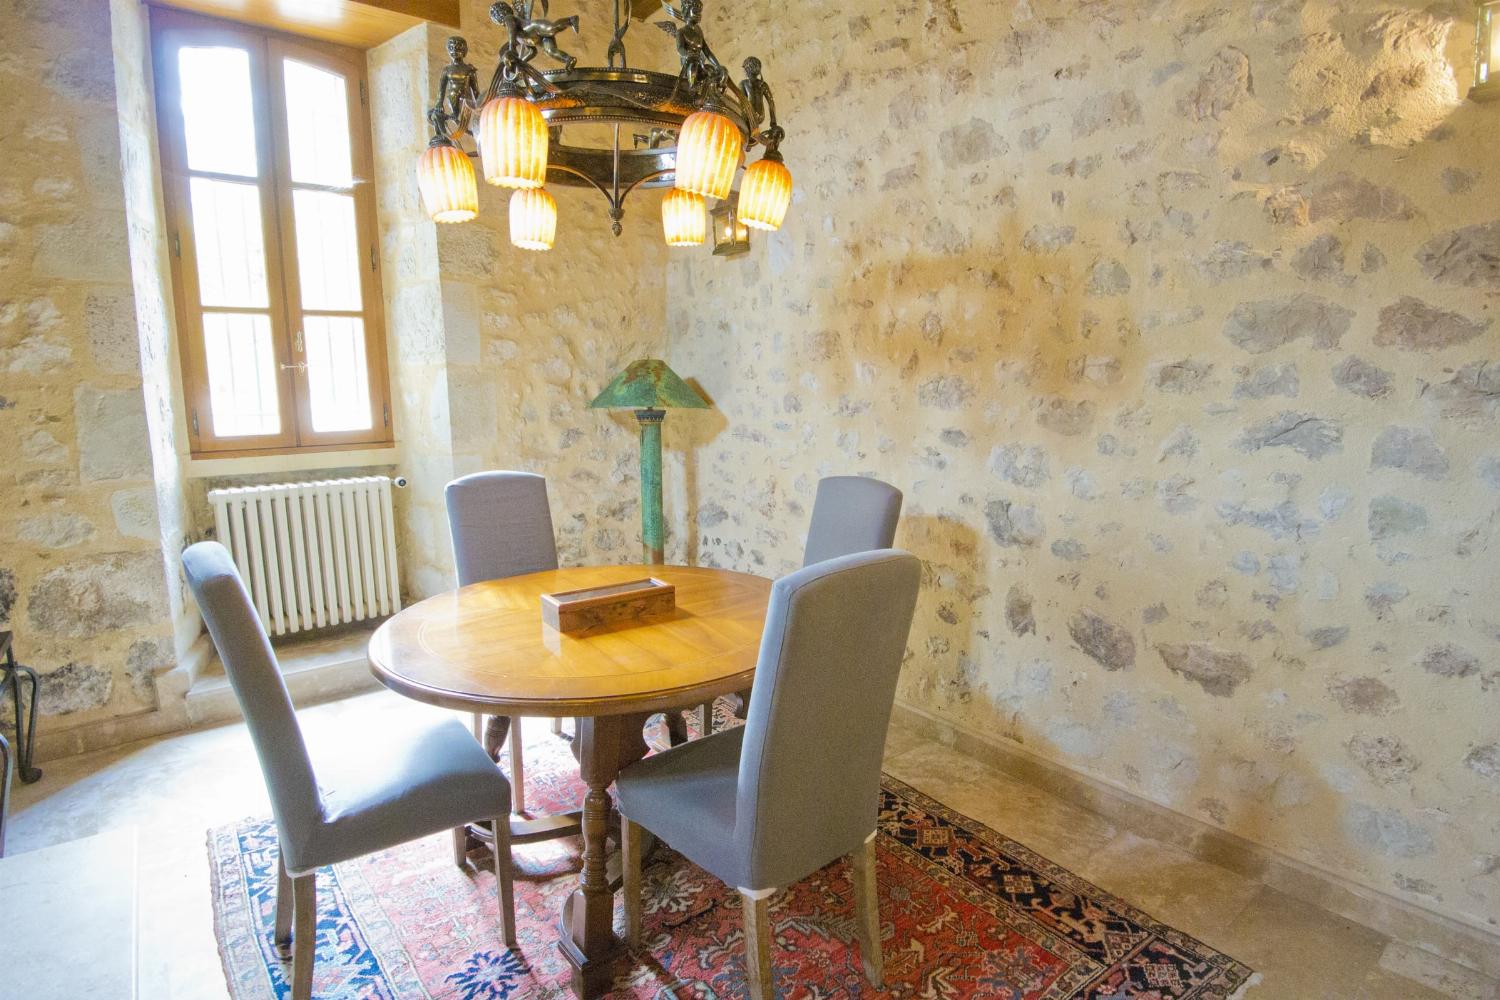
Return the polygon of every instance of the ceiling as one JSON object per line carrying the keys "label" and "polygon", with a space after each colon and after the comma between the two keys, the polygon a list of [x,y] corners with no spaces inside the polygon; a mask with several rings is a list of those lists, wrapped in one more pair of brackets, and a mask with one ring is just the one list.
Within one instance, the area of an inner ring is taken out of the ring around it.
{"label": "ceiling", "polygon": [[155,4],[229,19],[363,49],[378,45],[425,20],[455,28],[459,25],[459,0],[150,0]]}

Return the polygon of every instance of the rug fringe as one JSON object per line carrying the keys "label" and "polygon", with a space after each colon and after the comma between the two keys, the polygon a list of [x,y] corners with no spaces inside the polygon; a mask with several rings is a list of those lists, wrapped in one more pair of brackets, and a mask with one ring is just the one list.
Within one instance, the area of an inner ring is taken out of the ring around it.
{"label": "rug fringe", "polygon": [[1262,973],[1256,972],[1237,989],[1227,1000],[1245,1000],[1246,996],[1251,989],[1262,983]]}
{"label": "rug fringe", "polygon": [[210,886],[211,904],[213,911],[213,931],[220,961],[221,972],[224,977],[226,992],[233,992],[233,979],[229,955],[227,949],[222,908],[219,904],[221,889],[218,860],[214,847],[218,828],[210,827],[205,836],[210,868]]}

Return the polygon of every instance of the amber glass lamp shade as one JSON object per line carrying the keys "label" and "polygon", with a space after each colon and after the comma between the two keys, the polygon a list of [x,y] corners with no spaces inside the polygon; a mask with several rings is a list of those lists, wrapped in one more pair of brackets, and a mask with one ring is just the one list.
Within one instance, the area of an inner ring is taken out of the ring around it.
{"label": "amber glass lamp shade", "polygon": [[705,242],[707,234],[706,203],[703,196],[673,188],[668,191],[662,200],[662,220],[665,240],[668,245],[674,247],[699,246]]}
{"label": "amber glass lamp shade", "polygon": [[427,148],[420,157],[417,171],[419,188],[429,217],[437,223],[454,223],[470,221],[478,216],[478,200],[475,173],[468,156],[452,143],[441,143]]}
{"label": "amber glass lamp shade", "polygon": [[543,188],[516,190],[511,197],[509,207],[510,241],[517,247],[530,250],[549,250],[554,246],[557,220],[557,207],[553,196]]}
{"label": "amber glass lamp shade", "polygon": [[785,217],[792,195],[792,180],[790,172],[778,155],[768,155],[748,166],[741,182],[737,211],[738,220],[747,227],[771,231],[779,229]]}
{"label": "amber glass lamp shade", "polygon": [[709,110],[702,110],[689,115],[684,121],[678,135],[674,183],[676,188],[709,198],[723,199],[729,194],[743,151],[744,137],[737,126],[726,116]]}
{"label": "amber glass lamp shade", "polygon": [[520,189],[540,188],[545,182],[548,157],[548,130],[542,114],[530,101],[514,96],[500,96],[490,100],[481,109],[478,126],[478,137],[485,181],[491,185]]}

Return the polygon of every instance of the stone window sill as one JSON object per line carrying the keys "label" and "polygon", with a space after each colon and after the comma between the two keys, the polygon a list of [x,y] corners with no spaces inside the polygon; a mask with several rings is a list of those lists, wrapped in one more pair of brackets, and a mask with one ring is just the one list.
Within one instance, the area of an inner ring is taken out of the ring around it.
{"label": "stone window sill", "polygon": [[401,450],[398,445],[373,448],[319,451],[301,451],[279,454],[192,458],[188,459],[186,472],[189,478],[204,478],[280,472],[302,472],[322,470],[397,465],[401,459]]}

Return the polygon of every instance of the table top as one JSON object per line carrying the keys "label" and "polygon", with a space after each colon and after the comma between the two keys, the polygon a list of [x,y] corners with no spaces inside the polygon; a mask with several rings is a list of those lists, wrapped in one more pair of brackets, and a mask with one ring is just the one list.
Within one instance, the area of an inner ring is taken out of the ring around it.
{"label": "table top", "polygon": [[[710,568],[654,565],[572,567],[474,584],[430,598],[392,615],[373,635],[367,653],[372,672],[386,686],[413,699],[456,710],[536,716],[594,716],[655,711],[686,706],[751,686],[772,582],[763,577]],[[542,623],[540,595],[596,587],[654,576],[676,587],[676,610],[669,615],[613,624],[565,635]]]}

